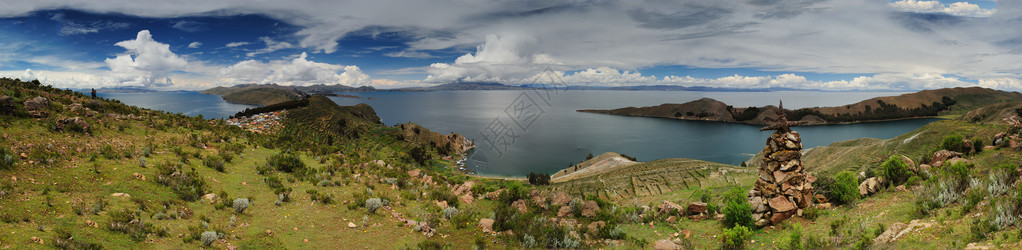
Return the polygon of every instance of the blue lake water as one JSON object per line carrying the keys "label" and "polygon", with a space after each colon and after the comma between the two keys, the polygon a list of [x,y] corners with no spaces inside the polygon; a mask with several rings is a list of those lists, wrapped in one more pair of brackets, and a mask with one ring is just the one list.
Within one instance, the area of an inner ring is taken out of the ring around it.
{"label": "blue lake water", "polygon": [[[786,108],[845,105],[873,97],[903,94],[894,92],[695,92],[673,91],[442,91],[438,92],[385,92],[345,93],[366,98],[330,97],[340,105],[370,104],[387,125],[414,122],[440,133],[456,132],[474,140],[479,147],[473,154],[469,166],[481,174],[500,176],[523,176],[531,172],[552,173],[584,159],[587,154],[598,155],[605,152],[619,152],[646,161],[665,158],[690,158],[737,165],[761,150],[770,132],[757,131],[761,126],[713,122],[691,121],[657,118],[616,116],[575,112],[579,109],[608,109],[632,106],[651,106],[666,103],[681,103],[705,97],[713,98],[738,107],[773,105],[783,99]],[[225,103],[217,96],[190,93],[104,94],[132,105],[213,118],[225,117],[250,106]],[[890,138],[911,131],[937,119],[915,119],[886,122],[800,127],[793,129],[802,134],[803,144],[808,148],[856,138]]]}

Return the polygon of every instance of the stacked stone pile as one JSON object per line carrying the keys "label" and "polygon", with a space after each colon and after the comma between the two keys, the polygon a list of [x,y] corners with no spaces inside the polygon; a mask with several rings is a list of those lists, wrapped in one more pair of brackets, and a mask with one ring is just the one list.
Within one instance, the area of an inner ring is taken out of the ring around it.
{"label": "stacked stone pile", "polygon": [[804,172],[804,167],[801,157],[802,143],[798,133],[790,129],[791,126],[801,125],[803,122],[788,122],[781,107],[778,121],[773,125],[761,129],[761,131],[768,130],[775,130],[768,140],[763,152],[764,158],[759,170],[759,177],[756,182],[753,189],[749,192],[748,199],[753,208],[753,218],[757,226],[765,226],[778,223],[795,215],[801,215],[802,210],[812,205],[813,189],[812,184],[816,178]]}

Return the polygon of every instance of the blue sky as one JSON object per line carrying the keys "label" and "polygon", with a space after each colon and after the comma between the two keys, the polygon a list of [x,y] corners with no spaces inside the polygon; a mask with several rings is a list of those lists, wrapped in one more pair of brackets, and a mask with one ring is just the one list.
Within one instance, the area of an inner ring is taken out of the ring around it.
{"label": "blue sky", "polygon": [[539,74],[553,74],[569,84],[602,86],[665,85],[749,88],[781,87],[838,90],[912,90],[964,86],[980,86],[1010,90],[1022,89],[1022,24],[1022,13],[1014,1],[934,1],[900,0],[881,1],[795,0],[597,1],[478,1],[458,2],[385,0],[381,1],[324,3],[319,1],[255,2],[241,0],[152,2],[122,0],[65,2],[53,0],[15,1],[0,12],[0,76],[40,80],[58,87],[79,88],[128,86],[161,89],[197,89],[246,83],[295,85],[332,84],[386,88],[433,85],[459,81],[481,81],[514,84],[533,83]]}

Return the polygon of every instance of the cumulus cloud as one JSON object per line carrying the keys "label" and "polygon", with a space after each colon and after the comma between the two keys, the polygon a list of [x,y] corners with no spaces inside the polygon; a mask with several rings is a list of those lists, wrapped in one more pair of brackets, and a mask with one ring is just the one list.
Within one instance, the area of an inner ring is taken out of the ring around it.
{"label": "cumulus cloud", "polygon": [[458,81],[506,82],[528,76],[533,73],[542,71],[544,67],[560,63],[550,55],[538,52],[536,48],[538,40],[532,36],[516,34],[491,34],[486,36],[485,42],[476,47],[476,52],[463,55],[457,58],[452,64],[444,63],[434,63],[427,69],[428,75],[424,82],[433,83],[442,83]]}
{"label": "cumulus cloud", "polygon": [[203,44],[200,42],[193,42],[188,45],[188,48],[198,48]]}
{"label": "cumulus cloud", "polygon": [[307,59],[308,55],[304,52],[291,60],[277,60],[266,62],[262,62],[254,60],[247,60],[221,69],[218,74],[218,85],[230,85],[246,83],[274,84],[300,86],[319,84],[340,84],[348,86],[364,86],[370,83],[369,76],[361,71],[359,67],[352,65],[336,65],[311,61]]}
{"label": "cumulus cloud", "polygon": [[981,9],[978,5],[966,2],[956,2],[949,5],[945,5],[937,1],[900,0],[902,1],[893,2],[888,5],[898,10],[902,11],[922,13],[941,13],[955,16],[976,17],[988,17],[994,14],[994,10]]}
{"label": "cumulus cloud", "polygon": [[184,70],[188,62],[169,50],[169,45],[155,41],[148,30],[141,30],[134,40],[121,41],[115,44],[127,50],[126,52],[115,57],[104,60],[110,69],[110,76],[114,82],[131,85],[161,87],[172,85],[173,81],[169,76],[169,72]]}

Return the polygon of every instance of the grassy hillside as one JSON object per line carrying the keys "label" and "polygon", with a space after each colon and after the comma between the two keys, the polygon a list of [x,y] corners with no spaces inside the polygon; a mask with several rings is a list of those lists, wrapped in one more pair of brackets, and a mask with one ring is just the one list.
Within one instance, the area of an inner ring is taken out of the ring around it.
{"label": "grassy hillside", "polygon": [[306,97],[306,94],[292,90],[275,88],[249,88],[251,89],[246,89],[223,94],[222,97],[226,102],[234,103],[256,105],[268,105],[290,101],[298,100]]}

